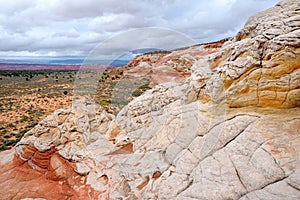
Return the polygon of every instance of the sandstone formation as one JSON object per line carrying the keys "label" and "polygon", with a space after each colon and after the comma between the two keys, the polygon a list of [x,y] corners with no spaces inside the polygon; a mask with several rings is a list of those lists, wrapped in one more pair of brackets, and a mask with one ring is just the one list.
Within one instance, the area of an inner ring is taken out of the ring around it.
{"label": "sandstone formation", "polygon": [[[198,60],[199,64],[194,66],[194,71],[198,71],[198,65],[205,67],[211,68],[214,76],[202,75],[200,83],[205,82],[206,86],[200,92],[200,99],[205,101],[210,100],[215,100],[214,92],[212,90],[219,91],[223,90],[225,93],[226,100],[230,107],[238,108],[248,106],[283,108],[291,108],[299,106],[300,95],[299,90],[299,83],[300,77],[299,73],[300,63],[299,27],[300,25],[299,2],[295,1],[284,1],[265,12],[259,13],[251,17],[242,30],[236,35],[232,41],[226,43],[219,52],[212,54],[210,58]],[[195,90],[199,89],[199,75],[195,72],[193,77],[196,82]],[[218,83],[214,82],[218,78]],[[214,85],[210,85],[213,81]]]}
{"label": "sandstone formation", "polygon": [[[300,68],[300,3],[296,0],[284,0],[274,7],[251,17],[242,30],[232,39],[216,47],[207,46],[214,52],[193,55],[191,50],[192,64],[181,65],[192,71],[191,75],[183,82],[170,82],[157,85],[132,101],[115,116],[107,113],[99,106],[89,100],[82,99],[74,101],[73,106],[67,110],[58,110],[41,122],[24,136],[14,149],[0,154],[0,174],[1,184],[0,194],[3,199],[40,198],[49,199],[215,199],[286,199],[293,200],[300,199]],[[166,55],[153,59],[157,66],[167,63],[175,69],[181,71],[174,60],[165,62]],[[192,47],[197,51],[205,46]],[[144,61],[135,65],[143,65]]]}
{"label": "sandstone formation", "polygon": [[131,61],[127,64],[132,68],[125,72],[125,76],[130,77],[138,78],[139,77],[149,77],[151,81],[149,86],[152,87],[167,82],[176,82],[181,83],[185,81],[187,77],[191,76],[191,68],[196,61],[200,58],[207,55],[217,52],[227,39],[225,39],[220,41],[211,43],[192,46],[174,50],[170,51],[164,51],[152,52],[137,56]]}

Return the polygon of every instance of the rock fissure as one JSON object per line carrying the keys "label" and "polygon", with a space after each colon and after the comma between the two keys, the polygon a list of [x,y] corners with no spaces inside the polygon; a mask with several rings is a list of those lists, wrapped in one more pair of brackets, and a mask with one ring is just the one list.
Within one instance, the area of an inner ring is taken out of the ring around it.
{"label": "rock fissure", "polygon": [[280,168],[281,171],[284,176],[286,176],[286,174],[284,170],[282,168],[278,162],[273,156],[271,153],[261,146],[260,148],[264,151],[272,158],[274,162],[277,166],[279,168]]}
{"label": "rock fissure", "polygon": [[299,188],[288,182],[287,181],[288,186],[289,186],[294,189],[298,191],[299,192],[300,192],[300,188]]}
{"label": "rock fissure", "polygon": [[192,180],[188,182],[187,186],[186,186],[182,189],[178,191],[176,195],[178,196],[179,195],[185,191],[193,184],[193,180]]}
{"label": "rock fissure", "polygon": [[246,193],[248,192],[247,188],[243,181],[242,180],[240,175],[235,165],[234,166],[234,162],[231,160],[230,156],[229,158],[234,169],[237,177],[239,181],[244,188],[247,192]]}

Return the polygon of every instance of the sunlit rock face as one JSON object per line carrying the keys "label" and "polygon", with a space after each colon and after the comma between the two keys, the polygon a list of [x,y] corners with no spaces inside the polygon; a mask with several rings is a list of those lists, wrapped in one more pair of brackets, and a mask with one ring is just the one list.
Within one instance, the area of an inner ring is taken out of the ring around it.
{"label": "sunlit rock face", "polygon": [[[182,81],[164,81],[135,99],[120,111],[117,116],[106,113],[103,108],[89,100],[76,100],[70,109],[56,111],[41,122],[24,136],[14,149],[0,153],[0,191],[1,199],[43,198],[48,199],[211,199],[293,199],[300,199],[300,110],[299,101],[300,73],[299,69],[300,25],[300,5],[298,0],[284,0],[274,7],[251,17],[243,29],[232,39],[224,43],[187,48],[175,59],[165,61],[167,54],[153,57],[150,54],[131,63],[137,67],[168,66],[180,72],[181,64],[174,64],[177,59],[189,58],[193,62],[184,65],[191,75]],[[146,57],[157,64],[146,63]],[[205,48],[210,52],[203,53]]]}

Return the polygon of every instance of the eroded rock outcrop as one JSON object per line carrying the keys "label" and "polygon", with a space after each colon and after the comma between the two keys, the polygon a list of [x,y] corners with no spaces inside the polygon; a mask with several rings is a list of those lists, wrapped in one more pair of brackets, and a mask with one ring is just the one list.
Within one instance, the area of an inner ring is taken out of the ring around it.
{"label": "eroded rock outcrop", "polygon": [[224,39],[217,42],[215,42],[187,47],[170,51],[164,51],[152,52],[137,56],[130,62],[127,64],[132,68],[125,72],[125,76],[130,77],[150,77],[150,86],[153,87],[159,84],[167,82],[176,82],[181,83],[185,81],[187,77],[191,76],[191,68],[196,61],[204,56],[217,52],[228,39]]}
{"label": "eroded rock outcrop", "polygon": [[199,64],[203,67],[211,68],[215,76],[207,76],[200,73],[203,77],[200,83],[205,82],[206,86],[200,91],[200,99],[205,101],[210,100],[214,100],[216,95],[213,91],[220,90],[225,91],[226,95],[222,98],[225,98],[230,107],[240,107],[251,106],[281,108],[290,108],[299,106],[299,85],[300,51],[299,40],[300,32],[299,27],[300,19],[299,2],[295,1],[283,1],[276,6],[264,12],[259,13],[251,17],[242,30],[236,35],[232,41],[228,42],[223,46],[221,51],[211,55],[208,59],[201,59],[198,64],[194,66],[195,75],[192,79],[198,84],[195,88],[199,88],[198,83],[200,78],[197,73]]}
{"label": "eroded rock outcrop", "polygon": [[[218,51],[196,57],[191,67],[191,76],[181,83],[166,83],[158,85],[132,101],[115,116],[108,114],[99,106],[87,100],[74,101],[73,107],[67,110],[58,110],[29,131],[12,151],[1,153],[0,172],[1,184],[0,195],[5,199],[36,198],[57,199],[227,199],[300,199],[300,114],[299,101],[300,73],[299,68],[300,26],[298,19],[300,15],[300,5],[298,0],[284,0],[274,7],[251,17],[243,29],[231,40],[218,47]],[[48,192],[50,187],[54,189],[53,194]]]}

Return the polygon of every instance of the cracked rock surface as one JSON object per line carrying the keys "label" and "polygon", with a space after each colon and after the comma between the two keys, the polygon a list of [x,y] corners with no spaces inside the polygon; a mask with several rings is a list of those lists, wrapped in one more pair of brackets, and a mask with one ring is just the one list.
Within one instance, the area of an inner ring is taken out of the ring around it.
{"label": "cracked rock surface", "polygon": [[[41,122],[24,136],[14,149],[0,153],[0,194],[2,199],[42,198],[47,199],[206,199],[238,199],[242,200],[263,199],[300,199],[300,46],[300,3],[296,0],[283,0],[274,7],[251,17],[241,31],[232,39],[226,42],[216,51],[196,58],[191,68],[191,76],[182,83],[163,83],[148,91],[131,102],[116,116],[106,113],[102,107],[84,99],[75,101],[70,109],[56,111]],[[154,57],[155,62],[160,62],[158,57]]]}
{"label": "cracked rock surface", "polygon": [[[202,89],[198,98],[205,102],[209,100],[220,100],[218,98],[225,98],[230,107],[238,108],[248,106],[268,107],[279,108],[290,108],[299,106],[299,102],[300,98],[299,94],[300,66],[300,46],[299,42],[300,34],[300,18],[299,1],[291,0],[281,2],[274,7],[253,16],[249,19],[245,26],[233,39],[225,44],[220,51],[206,58],[198,60],[198,64],[193,66],[194,73],[192,75],[193,89],[198,90],[200,85],[206,84]],[[218,92],[226,90],[224,96],[220,97]],[[207,74],[212,72],[214,76]]]}

